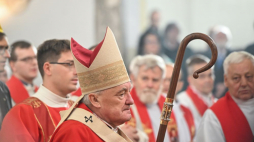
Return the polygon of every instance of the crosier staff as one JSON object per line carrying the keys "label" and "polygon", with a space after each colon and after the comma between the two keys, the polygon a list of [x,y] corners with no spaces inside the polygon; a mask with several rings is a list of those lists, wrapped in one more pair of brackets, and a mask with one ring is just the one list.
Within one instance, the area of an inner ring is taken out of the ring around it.
{"label": "crosier staff", "polygon": [[168,122],[170,121],[170,117],[173,106],[174,97],[175,95],[175,91],[177,83],[182,62],[185,50],[189,42],[195,39],[200,39],[206,42],[209,46],[212,52],[212,57],[209,63],[203,67],[194,72],[193,77],[197,79],[198,78],[198,74],[205,71],[209,69],[215,64],[217,57],[217,48],[213,40],[208,36],[204,34],[200,33],[192,33],[184,38],[181,43],[179,47],[179,49],[177,53],[176,60],[173,71],[172,79],[170,84],[168,94],[167,92],[167,97],[164,103],[163,109],[161,114],[161,118],[159,130],[156,142],[163,142],[165,135],[166,130]]}

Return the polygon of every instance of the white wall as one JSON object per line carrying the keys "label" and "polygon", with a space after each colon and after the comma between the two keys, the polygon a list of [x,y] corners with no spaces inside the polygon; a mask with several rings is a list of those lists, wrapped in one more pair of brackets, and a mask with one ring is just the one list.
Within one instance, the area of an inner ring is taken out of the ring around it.
{"label": "white wall", "polygon": [[[89,47],[94,44],[95,38],[95,19],[94,21],[95,8],[94,10],[95,1],[91,0],[56,0],[33,0],[28,7],[27,10],[18,15],[10,17],[4,18],[4,21],[0,21],[3,28],[9,39],[9,42],[12,43],[17,40],[27,40],[31,42],[36,46],[40,44],[45,40],[54,38],[59,39],[69,39],[72,37],[78,42],[85,47]],[[40,81],[40,77],[36,83],[39,84],[41,80]]]}

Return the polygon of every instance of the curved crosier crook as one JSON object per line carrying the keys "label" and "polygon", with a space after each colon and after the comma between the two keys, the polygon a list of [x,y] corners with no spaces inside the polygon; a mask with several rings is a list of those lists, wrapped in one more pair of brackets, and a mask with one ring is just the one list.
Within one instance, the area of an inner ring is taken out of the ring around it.
{"label": "curved crosier crook", "polygon": [[209,63],[207,64],[203,67],[199,69],[194,72],[193,77],[197,79],[198,78],[198,74],[203,72],[211,68],[215,63],[218,55],[217,48],[213,40],[208,36],[204,34],[200,33],[192,33],[184,38],[181,43],[179,47],[179,49],[177,53],[176,60],[173,71],[172,78],[167,95],[167,97],[164,103],[163,109],[161,115],[161,119],[160,126],[156,142],[163,142],[164,139],[167,126],[171,113],[173,107],[173,103],[175,94],[175,91],[177,83],[182,62],[185,50],[189,42],[196,39],[200,39],[206,42],[209,46],[212,52],[212,57]]}

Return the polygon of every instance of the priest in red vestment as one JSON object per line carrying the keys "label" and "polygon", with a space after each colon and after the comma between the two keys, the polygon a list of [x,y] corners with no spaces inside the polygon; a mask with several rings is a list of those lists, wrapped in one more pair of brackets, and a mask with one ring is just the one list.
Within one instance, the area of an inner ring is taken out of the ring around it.
{"label": "priest in red vestment", "polygon": [[110,142],[129,142],[131,141],[118,126],[131,119],[130,107],[133,103],[133,100],[130,94],[131,86],[130,80],[128,75],[113,33],[108,27],[105,36],[102,42],[95,47],[94,51],[84,48],[73,39],[71,39],[71,47],[77,72],[82,94],[70,109],[61,113],[61,120],[50,141],[51,142],[73,141],[78,142],[101,142],[105,141]]}
{"label": "priest in red vestment", "polygon": [[[165,64],[162,58],[156,55],[147,55],[143,56],[138,56],[132,60],[130,65],[131,77],[132,82],[133,80],[134,87],[131,92],[133,99],[135,103],[131,109],[132,115],[132,119],[125,125],[130,125],[136,127],[140,131],[144,132],[147,136],[149,142],[155,142],[159,128],[160,122],[160,118],[163,105],[165,101],[165,96],[166,95],[162,94],[163,84],[166,72]],[[178,141],[178,130],[176,116],[173,110],[170,120],[164,142],[169,142]],[[187,116],[191,116],[188,120],[192,121],[192,126],[194,126],[194,122],[190,112],[186,107],[187,112]],[[140,135],[139,139],[145,141]],[[190,136],[188,140],[191,140]],[[188,125],[187,130],[188,132]]]}
{"label": "priest in red vestment", "polygon": [[38,71],[38,67],[37,63],[36,56],[37,49],[30,43],[26,41],[16,41],[11,45],[12,49],[10,55],[11,53],[11,57],[9,59],[9,63],[12,71],[12,75],[11,77],[6,83],[10,91],[11,96],[13,105],[17,104],[23,101],[34,94],[38,89],[38,87],[33,84],[33,80],[37,77]]}
{"label": "priest in red vestment", "polygon": [[209,61],[209,59],[205,56],[197,54],[189,58],[188,58],[186,62],[188,74],[188,79],[189,85],[187,89],[176,96],[176,97],[180,104],[190,109],[192,114],[194,118],[196,128],[198,128],[199,124],[204,113],[211,105],[215,103],[216,99],[215,100],[212,94],[212,93],[214,81],[214,73],[213,68],[210,69],[200,74],[198,79],[193,78],[193,73],[198,69],[206,65]]}
{"label": "priest in red vestment", "polygon": [[233,52],[227,56],[223,63],[224,73],[224,83],[228,90],[225,96],[220,99],[212,106],[205,113],[203,117],[196,135],[195,140],[197,142],[216,142],[214,141],[223,142],[253,142],[254,138],[254,56],[244,51],[239,52]]}
{"label": "priest in red vestment", "polygon": [[37,58],[40,72],[43,78],[43,83],[33,97],[30,97],[13,107],[5,117],[3,121],[2,128],[0,132],[0,142],[47,142],[53,133],[54,130],[60,120],[60,111],[68,109],[74,103],[68,98],[68,94],[76,90],[77,80],[77,74],[74,65],[72,54],[70,50],[70,44],[69,40],[56,40],[55,39],[46,41],[39,46],[38,50],[38,54]]}

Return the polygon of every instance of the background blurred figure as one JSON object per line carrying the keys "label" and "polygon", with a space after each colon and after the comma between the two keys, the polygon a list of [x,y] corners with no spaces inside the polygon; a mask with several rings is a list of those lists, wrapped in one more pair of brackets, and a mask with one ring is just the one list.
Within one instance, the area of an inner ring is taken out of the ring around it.
{"label": "background blurred figure", "polygon": [[[170,63],[167,63],[166,66],[166,76],[163,82],[163,92],[166,96],[167,95],[169,88],[170,83],[172,79],[173,70],[174,68],[174,64]],[[183,86],[182,75],[181,71],[180,70],[179,79],[178,77],[177,87],[175,93],[176,91],[176,94],[181,90]]]}
{"label": "background blurred figure", "polygon": [[[173,110],[171,114],[170,120],[168,125],[169,133],[170,131],[171,142],[176,142],[174,141],[181,142],[188,142],[192,141],[193,138],[195,133],[195,124],[193,116],[189,108],[186,107],[180,104],[179,104],[177,100],[175,100],[174,103]],[[171,83],[173,70],[174,68],[173,64],[166,64],[166,76],[164,80],[163,89],[163,94],[166,96],[168,92],[170,83]],[[180,90],[181,90],[183,85],[183,81],[181,79],[182,77],[180,72],[175,92],[175,95],[177,95]]]}
{"label": "background blurred figure", "polygon": [[[227,55],[229,55],[231,52],[229,48],[230,48],[232,39],[232,35],[230,30],[228,27],[220,25],[212,27],[209,33],[211,37],[215,42],[218,50],[218,55],[217,60],[214,66],[215,77],[214,90],[213,90],[215,98],[220,98],[224,95],[227,90],[224,84],[224,79],[223,62]],[[204,55],[210,58],[211,58],[211,52],[209,48],[208,50],[204,52]]]}
{"label": "background blurred figure", "polygon": [[[145,55],[143,56],[138,56],[134,58],[131,62],[130,67],[131,74],[130,76],[133,83],[134,87],[131,92],[132,97],[135,103],[131,108],[132,118],[127,124],[133,126],[144,133],[148,136],[149,142],[155,142],[159,128],[159,122],[162,109],[165,98],[162,94],[163,80],[165,77],[165,64],[162,58],[156,55]],[[169,133],[166,131],[165,140],[166,142],[170,141]]]}
{"label": "background blurred figure", "polygon": [[71,51],[70,50],[70,40],[58,40],[54,39],[52,40],[48,40],[44,42],[39,46],[38,51],[38,58],[37,58],[41,75],[43,79],[43,85],[41,85],[39,89],[33,96],[28,98],[15,106],[11,109],[4,119],[3,122],[2,128],[0,132],[0,142],[48,142],[56,127],[61,118],[60,117],[60,111],[67,110],[73,103],[68,96],[68,94],[76,90],[77,80],[77,75]]}
{"label": "background blurred figure", "polygon": [[[245,50],[247,50],[245,51],[251,54],[254,55],[254,43],[253,43],[249,45],[248,45]],[[254,22],[253,25],[254,27]]]}
{"label": "background blurred figure", "polygon": [[241,142],[249,142],[253,141],[254,129],[254,59],[252,55],[246,52],[243,51],[239,52],[234,52],[229,55],[224,61],[223,66],[225,73],[224,77],[225,83],[229,90],[224,97],[220,99],[212,106],[206,111],[203,117],[196,135],[195,140],[197,142]]}
{"label": "background blurred figure", "polygon": [[199,73],[199,78],[195,79],[193,76],[194,71],[195,71],[203,67],[209,62],[208,58],[202,55],[194,55],[187,60],[188,78],[189,85],[187,89],[183,92],[180,93],[177,97],[177,99],[181,105],[185,106],[190,109],[194,118],[196,127],[197,128],[205,111],[215,102],[214,98],[212,94],[213,87],[214,81],[214,73],[213,69],[210,69],[200,74]]}
{"label": "background blurred figure", "polygon": [[0,81],[3,81],[1,82],[6,83],[8,79],[6,70],[5,69],[2,71],[0,71]]}
{"label": "background blurred figure", "polygon": [[173,63],[172,62],[172,60],[163,53],[161,47],[160,38],[158,34],[154,31],[150,30],[151,31],[147,31],[143,36],[143,37],[140,42],[138,50],[138,55],[154,54],[155,55],[161,56],[164,60],[164,61],[168,63],[169,62]]}
{"label": "background blurred figure", "polygon": [[[0,130],[1,128],[1,127],[3,119],[7,113],[11,108],[12,107],[10,94],[9,90],[5,84],[1,81],[0,82]],[[8,49],[9,51],[8,41],[6,35],[3,31],[0,24],[0,72],[3,72],[4,70],[5,64],[8,57],[9,59],[10,55]]]}
{"label": "background blurred figure", "polygon": [[[180,43],[179,39],[179,35],[180,31],[179,26],[175,23],[169,23],[166,27],[163,38],[163,53],[165,54],[171,59],[175,62],[176,57]],[[183,89],[184,90],[186,89],[188,85],[187,78],[187,71],[186,67],[184,63],[186,62],[187,58],[188,58],[193,55],[193,52],[188,46],[185,51],[182,65],[183,77],[184,84]]]}
{"label": "background blurred figure", "polygon": [[9,60],[9,63],[13,74],[12,75],[10,79],[6,83],[10,91],[12,99],[14,104],[13,105],[23,101],[24,100],[30,96],[31,96],[37,91],[38,87],[34,85],[33,84],[33,80],[37,77],[38,69],[36,57],[37,49],[28,42],[26,41],[18,41],[12,44],[11,56]]}

